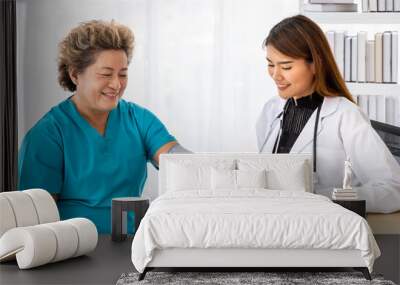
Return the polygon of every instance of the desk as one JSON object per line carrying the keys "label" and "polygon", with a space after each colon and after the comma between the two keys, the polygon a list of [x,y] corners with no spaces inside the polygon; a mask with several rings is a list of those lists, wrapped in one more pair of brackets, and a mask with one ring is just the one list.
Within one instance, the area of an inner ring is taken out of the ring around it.
{"label": "desk", "polygon": [[50,264],[27,270],[19,270],[16,261],[4,263],[0,263],[0,285],[17,284],[115,284],[122,273],[135,271],[131,259],[131,246],[133,237],[129,236],[124,242],[111,242],[111,235],[100,235],[96,249],[87,255]]}

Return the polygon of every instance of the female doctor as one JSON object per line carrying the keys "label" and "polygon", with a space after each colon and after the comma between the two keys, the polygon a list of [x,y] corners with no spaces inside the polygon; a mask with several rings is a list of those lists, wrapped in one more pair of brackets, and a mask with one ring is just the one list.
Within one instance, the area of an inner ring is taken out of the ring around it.
{"label": "female doctor", "polygon": [[334,187],[342,188],[344,161],[350,159],[353,171],[353,189],[357,190],[360,198],[366,200],[367,211],[387,213],[400,210],[400,167],[384,143],[371,126],[369,119],[357,106],[348,90],[336,64],[329,45],[322,30],[312,21],[301,14],[283,20],[273,27],[263,44],[267,51],[268,72],[278,88],[278,96],[271,99],[265,104],[256,126],[259,152],[272,153],[313,153],[315,192],[330,197]]}

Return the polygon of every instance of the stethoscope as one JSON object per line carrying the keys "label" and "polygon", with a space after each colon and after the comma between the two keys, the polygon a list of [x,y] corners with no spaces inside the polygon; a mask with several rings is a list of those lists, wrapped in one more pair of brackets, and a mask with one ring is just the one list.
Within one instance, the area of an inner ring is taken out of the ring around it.
{"label": "stethoscope", "polygon": [[[314,125],[313,142],[313,177],[315,184],[317,181],[317,172],[316,174],[317,168],[317,154],[316,150],[317,142],[317,136],[318,126],[322,104],[320,104],[317,109],[317,111]],[[275,155],[278,151],[281,137],[283,128],[283,123],[289,103],[289,100],[285,105],[284,110],[276,117],[280,119],[280,128],[278,134],[277,140],[274,147],[273,152]],[[267,140],[265,140],[263,145],[261,149],[261,153],[263,149]]]}

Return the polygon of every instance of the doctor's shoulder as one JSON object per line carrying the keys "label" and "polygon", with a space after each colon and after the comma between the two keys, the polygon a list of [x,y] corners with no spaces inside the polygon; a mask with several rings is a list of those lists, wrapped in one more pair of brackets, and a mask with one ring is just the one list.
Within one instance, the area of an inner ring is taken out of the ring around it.
{"label": "doctor's shoulder", "polygon": [[370,121],[367,115],[363,112],[359,106],[344,97],[338,97],[339,101],[337,111],[337,117],[339,118],[341,126],[347,129],[352,128],[358,128],[362,127],[367,128],[372,128]]}
{"label": "doctor's shoulder", "polygon": [[264,105],[260,114],[259,120],[260,119],[264,120],[270,118],[277,117],[279,113],[283,111],[283,108],[285,104],[286,100],[278,96],[274,96],[274,97],[268,100]]}

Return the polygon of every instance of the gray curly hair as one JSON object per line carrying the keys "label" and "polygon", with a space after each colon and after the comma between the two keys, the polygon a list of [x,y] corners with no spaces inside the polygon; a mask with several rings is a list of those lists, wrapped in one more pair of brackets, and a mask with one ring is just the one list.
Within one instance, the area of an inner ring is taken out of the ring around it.
{"label": "gray curly hair", "polygon": [[127,54],[128,64],[131,60],[134,47],[134,34],[128,27],[117,23],[113,20],[109,22],[100,20],[91,20],[93,21],[84,22],[72,29],[64,39],[59,43],[58,66],[58,81],[62,88],[72,92],[76,90],[76,86],[71,79],[69,73],[71,69],[79,73],[83,72],[87,67],[95,62],[98,52],[106,50],[122,50]]}

